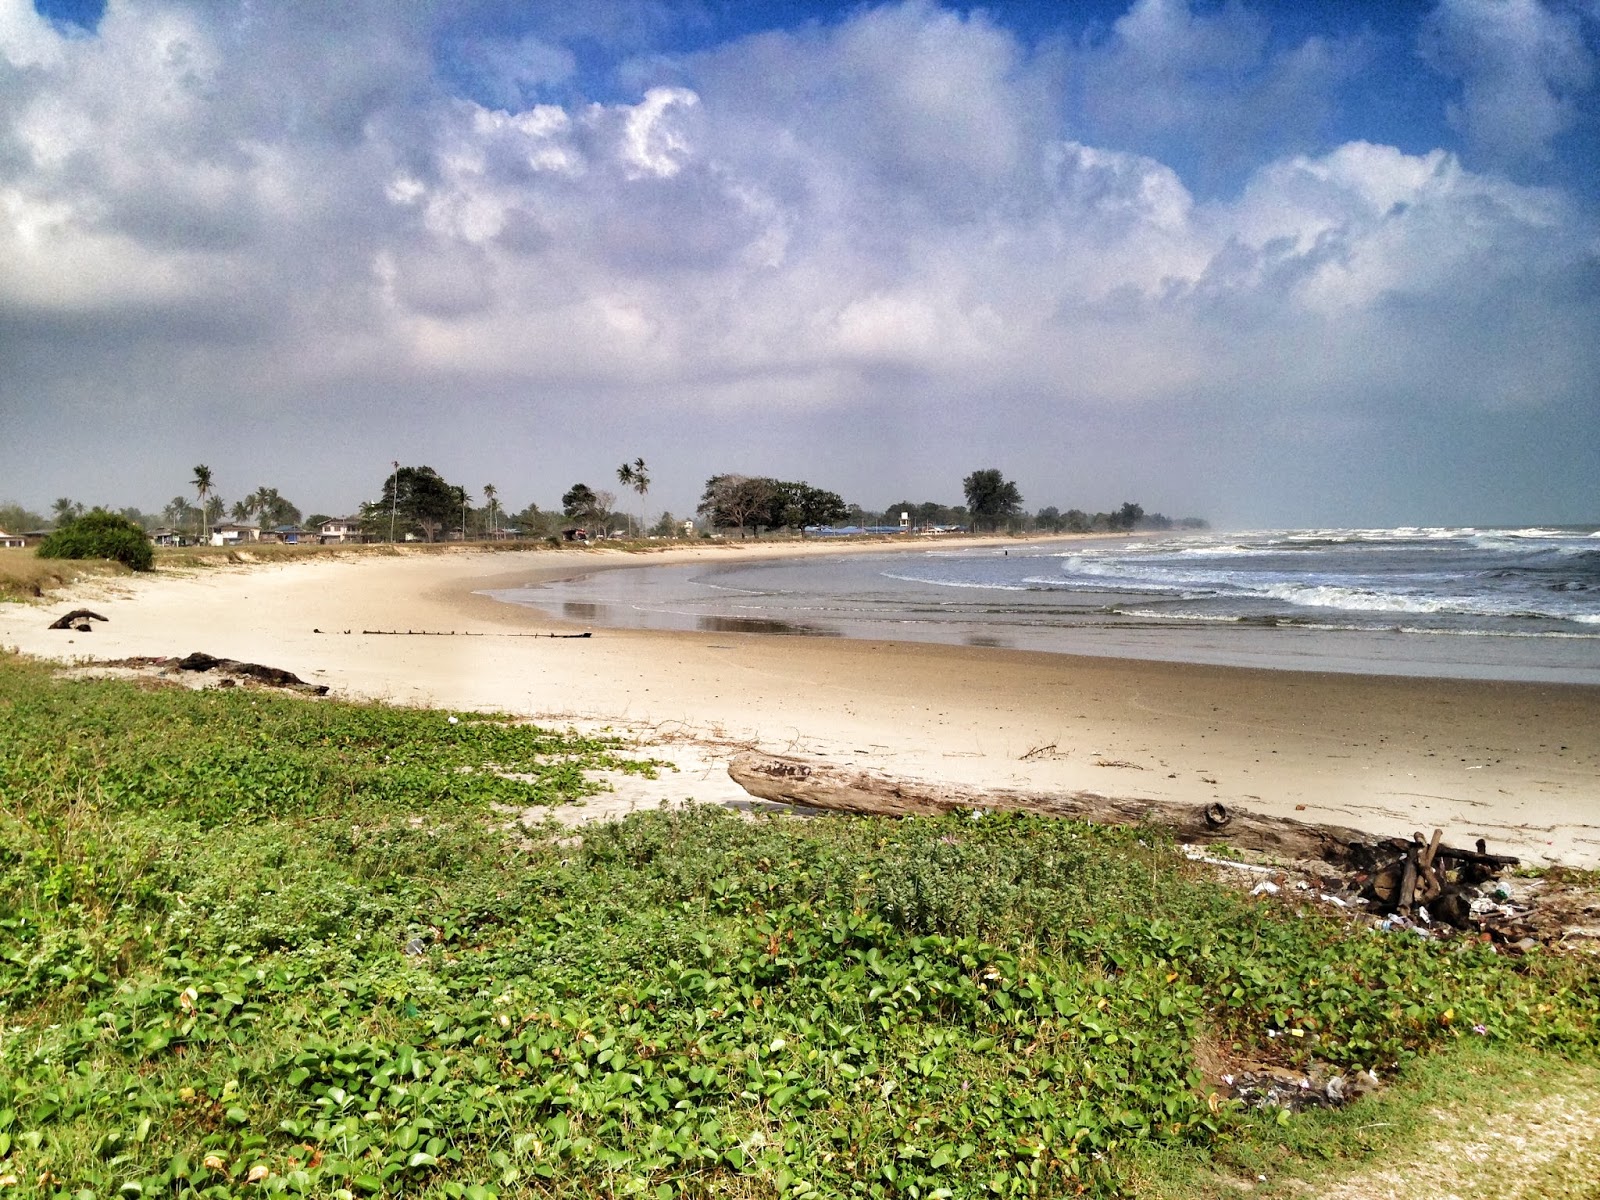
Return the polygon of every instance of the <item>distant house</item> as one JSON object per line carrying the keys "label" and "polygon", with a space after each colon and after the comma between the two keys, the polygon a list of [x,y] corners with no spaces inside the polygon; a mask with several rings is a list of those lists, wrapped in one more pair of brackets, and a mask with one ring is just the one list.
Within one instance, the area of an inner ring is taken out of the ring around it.
{"label": "distant house", "polygon": [[260,531],[257,527],[236,523],[224,523],[213,527],[211,533],[211,544],[215,546],[229,546],[259,540]]}
{"label": "distant house", "polygon": [[329,519],[319,526],[318,539],[323,544],[363,543],[367,540],[359,517],[350,516]]}
{"label": "distant house", "polygon": [[186,541],[177,530],[166,527],[161,527],[148,532],[147,536],[153,545],[171,547],[186,545]]}
{"label": "distant house", "polygon": [[25,538],[20,535],[11,535],[0,529],[0,548],[24,548],[27,543]]}
{"label": "distant house", "polygon": [[263,543],[290,544],[298,544],[302,540],[308,538],[308,531],[302,529],[296,525],[285,524],[258,531],[257,540]]}

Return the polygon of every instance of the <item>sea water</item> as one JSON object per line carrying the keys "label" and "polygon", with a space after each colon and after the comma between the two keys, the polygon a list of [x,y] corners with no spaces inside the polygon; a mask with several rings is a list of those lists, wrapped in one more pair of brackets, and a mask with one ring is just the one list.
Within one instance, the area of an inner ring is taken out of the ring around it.
{"label": "sea water", "polygon": [[538,607],[570,620],[604,626],[929,641],[1000,648],[1285,668],[1600,683],[1600,531],[1596,527],[1332,529],[1062,540],[980,548],[933,541],[889,552],[604,571],[554,584],[496,592],[499,598]]}

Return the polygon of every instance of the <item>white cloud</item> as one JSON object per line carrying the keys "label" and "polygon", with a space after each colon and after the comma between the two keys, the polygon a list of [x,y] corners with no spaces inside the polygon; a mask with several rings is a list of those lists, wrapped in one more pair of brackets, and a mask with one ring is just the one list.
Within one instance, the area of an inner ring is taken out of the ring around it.
{"label": "white cloud", "polygon": [[[370,394],[375,412],[438,395],[567,398],[574,409],[639,402],[638,414],[847,415],[906,400],[949,412],[983,400],[1004,427],[1063,412],[1148,409],[1226,425],[1247,402],[1325,410],[1330,427],[1361,427],[1370,397],[1441,390],[1456,411],[1566,402],[1598,378],[1580,331],[1593,317],[1600,248],[1592,218],[1565,196],[1467,169],[1454,155],[1352,141],[1315,153],[1278,153],[1254,163],[1240,192],[1203,199],[1160,157],[1063,128],[1068,79],[988,18],[912,3],[861,11],[835,24],[749,38],[675,61],[626,102],[483,104],[432,87],[424,30],[375,18],[330,49],[327,30],[206,6],[113,0],[96,38],[64,39],[0,4],[0,196],[0,330],[13,384],[66,408],[85,395],[238,394],[293,421],[332,394]],[[1333,52],[1311,40],[1273,57],[1248,13],[1145,1],[1132,10],[1107,52],[1176,89],[1136,116],[1144,123],[1199,121],[1197,73],[1245,71],[1287,94],[1336,67],[1294,65]],[[1530,365],[1516,345],[1541,326],[1573,333]],[[10,47],[35,46],[21,67]]]}
{"label": "white cloud", "polygon": [[16,68],[54,65],[60,58],[62,37],[45,19],[39,16],[30,0],[0,0],[0,57]]}
{"label": "white cloud", "polygon": [[678,173],[691,150],[687,137],[675,121],[676,110],[692,108],[699,103],[699,96],[686,88],[652,88],[646,93],[642,102],[628,110],[624,119],[623,153],[632,178],[648,175],[668,179]]}
{"label": "white cloud", "polygon": [[1549,5],[1540,0],[1441,0],[1424,26],[1418,44],[1423,58],[1438,71],[1462,81],[1462,99],[1450,107],[1448,116],[1491,160],[1510,163],[1549,158],[1552,140],[1571,127],[1576,117],[1574,97],[1592,87],[1595,77],[1595,57],[1586,44],[1580,12]]}
{"label": "white cloud", "polygon": [[1180,143],[1213,170],[1227,172],[1267,154],[1281,153],[1313,142],[1327,118],[1334,96],[1370,56],[1363,37],[1310,36],[1296,45],[1272,46],[1266,17],[1237,1],[1195,12],[1188,0],[1136,0],[1102,41],[1080,48],[1071,61],[1081,82],[1084,113],[1092,136],[1143,147]]}

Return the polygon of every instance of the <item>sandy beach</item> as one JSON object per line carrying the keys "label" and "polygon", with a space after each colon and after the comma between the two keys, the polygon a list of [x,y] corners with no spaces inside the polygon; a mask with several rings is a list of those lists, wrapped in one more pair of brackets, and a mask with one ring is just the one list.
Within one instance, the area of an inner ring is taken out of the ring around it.
{"label": "sandy beach", "polygon": [[[78,661],[205,652],[282,667],[348,696],[461,710],[497,710],[561,725],[622,731],[683,767],[643,793],[620,793],[614,807],[690,797],[723,803],[742,795],[725,776],[726,757],[743,747],[811,755],[906,776],[983,786],[1061,789],[1231,806],[1400,834],[1440,827],[1459,845],[1479,837],[1534,864],[1600,865],[1600,687],[1304,673],[906,643],[597,629],[586,639],[540,637],[578,630],[539,612],[474,594],[611,567],[815,552],[811,546],[788,544],[684,548],[647,556],[607,550],[366,554],[187,571],[82,584],[44,605],[0,604],[0,644],[36,656]],[[46,630],[53,617],[84,604],[110,618],[89,634]]]}

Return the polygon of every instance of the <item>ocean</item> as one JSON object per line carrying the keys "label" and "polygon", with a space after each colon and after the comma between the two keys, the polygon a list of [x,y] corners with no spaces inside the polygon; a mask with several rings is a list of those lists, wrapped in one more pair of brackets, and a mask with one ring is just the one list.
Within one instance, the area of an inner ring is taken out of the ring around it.
{"label": "ocean", "polygon": [[1600,528],[1434,528],[1289,530],[1064,540],[979,548],[935,541],[902,550],[773,560],[605,570],[558,583],[490,593],[571,620],[600,626],[925,641],[999,648],[1275,668],[1600,684]]}

